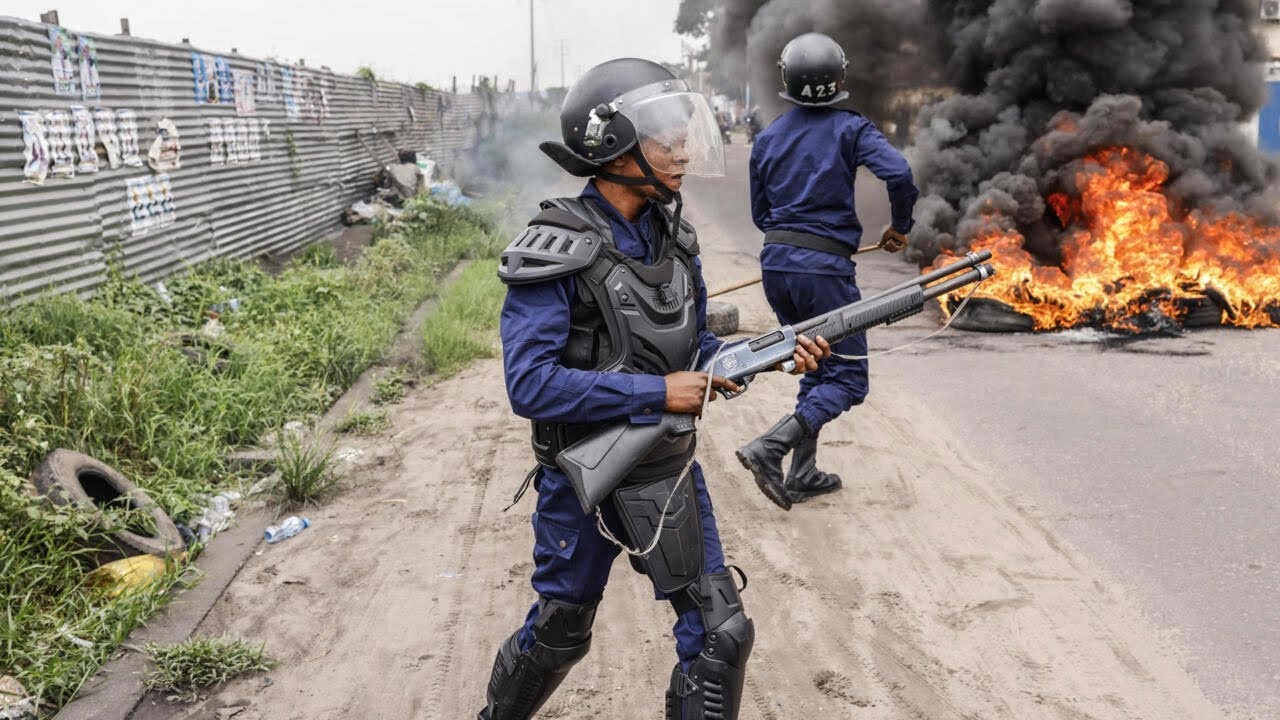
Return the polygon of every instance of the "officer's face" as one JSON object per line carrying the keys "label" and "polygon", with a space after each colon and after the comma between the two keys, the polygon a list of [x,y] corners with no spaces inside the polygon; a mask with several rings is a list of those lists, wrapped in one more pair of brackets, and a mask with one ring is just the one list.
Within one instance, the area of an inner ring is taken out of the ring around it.
{"label": "officer's face", "polygon": [[640,144],[644,157],[655,170],[659,179],[673,191],[678,191],[682,185],[685,168],[690,159],[686,149],[687,131],[682,129],[657,136],[642,138]]}

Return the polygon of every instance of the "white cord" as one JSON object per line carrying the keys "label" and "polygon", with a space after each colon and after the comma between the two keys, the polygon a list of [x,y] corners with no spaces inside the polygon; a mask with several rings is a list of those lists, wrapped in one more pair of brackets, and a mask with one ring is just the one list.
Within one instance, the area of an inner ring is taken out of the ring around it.
{"label": "white cord", "polygon": [[[615,537],[606,526],[598,507],[596,511],[597,527],[602,536],[618,547],[629,556],[638,557],[645,557],[656,548],[665,525],[672,500],[678,495],[694,461],[694,456],[691,454],[664,505],[653,538],[644,550],[638,551],[630,547]],[[694,430],[695,436],[702,423],[702,418],[711,400],[713,374],[709,371],[701,410],[694,419]],[[727,343],[722,341],[709,366],[714,370],[716,363]]]}
{"label": "white cord", "polygon": [[[645,557],[656,548],[666,521],[672,501],[679,493],[682,486],[691,469],[694,459],[691,454],[663,507],[653,538],[644,550],[635,550],[616,538],[607,527],[598,508],[596,509],[597,527],[601,535],[628,555],[636,557]],[[985,277],[972,288],[941,328],[927,335],[900,346],[862,356],[852,356],[831,352],[832,356],[850,360],[859,360],[900,351],[932,338],[948,329],[955,317],[959,315],[974,294],[985,281]],[[694,419],[695,435],[701,425],[703,416],[711,400],[713,374],[708,373],[701,412]],[[713,369],[727,343],[722,342],[709,367]]]}
{"label": "white cord", "polygon": [[935,331],[910,342],[889,349],[861,355],[848,355],[832,352],[830,356],[848,360],[862,360],[885,355],[904,350],[934,337],[947,330],[969,301],[987,279],[983,278],[972,287],[956,309],[947,319],[943,326]]}

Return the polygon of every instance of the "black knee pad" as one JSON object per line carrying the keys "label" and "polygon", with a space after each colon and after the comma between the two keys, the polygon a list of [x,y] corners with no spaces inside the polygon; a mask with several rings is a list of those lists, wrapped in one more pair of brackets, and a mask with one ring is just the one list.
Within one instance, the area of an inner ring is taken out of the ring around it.
{"label": "black knee pad", "polygon": [[597,604],[575,605],[547,598],[539,598],[539,615],[534,619],[533,632],[537,643],[553,647],[567,647],[589,642]]}
{"label": "black knee pad", "polygon": [[539,709],[562,682],[573,665],[589,652],[591,631],[597,604],[575,605],[540,597],[538,614],[533,624],[534,644],[530,649],[521,652],[518,640],[519,632],[512,634],[502,645],[495,660],[488,688],[486,707],[479,714],[480,720],[527,720]]}

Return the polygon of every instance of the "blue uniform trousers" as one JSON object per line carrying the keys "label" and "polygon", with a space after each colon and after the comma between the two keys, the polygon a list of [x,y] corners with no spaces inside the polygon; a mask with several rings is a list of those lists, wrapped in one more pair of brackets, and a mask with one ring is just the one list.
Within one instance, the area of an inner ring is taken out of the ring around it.
{"label": "blue uniform trousers", "polygon": [[[862,299],[853,277],[767,270],[763,274],[763,287],[767,299],[781,324],[794,324]],[[804,375],[800,381],[795,413],[803,418],[814,432],[852,407],[863,402],[869,392],[867,360],[847,360],[833,356],[821,362],[817,371]],[[867,354],[866,334],[859,334],[832,345],[833,352],[861,357]]]}
{"label": "blue uniform trousers", "polygon": [[[537,509],[533,516],[535,568],[532,575],[532,586],[540,596],[577,605],[596,603],[601,599],[614,560],[622,551],[602,535],[597,528],[595,514],[584,514],[570,483],[560,471],[543,467],[534,482],[538,495]],[[695,486],[703,534],[704,574],[725,572],[724,558],[711,503],[700,466],[695,462],[689,471]],[[705,629],[699,611],[693,610],[678,616],[673,627],[677,654],[684,670],[702,652],[705,642]],[[533,603],[517,640],[522,650],[528,650],[534,643],[532,625],[538,613],[538,603]],[[612,534],[627,543],[612,503],[605,502],[599,511]],[[655,598],[661,600],[668,597],[655,589]]]}

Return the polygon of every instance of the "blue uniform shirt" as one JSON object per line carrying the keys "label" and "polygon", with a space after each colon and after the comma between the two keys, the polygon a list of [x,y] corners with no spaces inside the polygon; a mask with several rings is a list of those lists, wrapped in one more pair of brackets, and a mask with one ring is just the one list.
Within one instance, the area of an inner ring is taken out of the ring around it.
{"label": "blue uniform shirt", "polygon": [[[625,418],[636,424],[658,423],[665,403],[665,380],[660,376],[574,369],[563,366],[559,361],[569,336],[571,303],[576,289],[572,276],[535,284],[509,286],[501,315],[501,333],[507,393],[516,415],[545,422],[588,423]],[[649,214],[659,211],[649,205],[634,224],[626,219],[599,193],[593,182],[589,182],[580,195],[595,201],[609,217],[615,246],[624,254],[652,265],[654,249]],[[719,348],[720,340],[706,330],[706,288],[701,278],[701,264],[695,257],[696,305],[699,333],[698,341],[703,357],[710,357]]]}
{"label": "blue uniform shirt", "polygon": [[[754,222],[762,231],[785,230],[826,237],[848,244],[850,256],[859,246],[863,231],[855,210],[854,183],[858,166],[866,166],[878,178],[886,183],[891,203],[893,228],[906,234],[912,227],[912,209],[918,195],[908,163],[873,123],[858,113],[828,108],[795,107],[780,117],[755,139],[750,158],[751,205]],[[810,272],[815,274],[853,276],[854,265],[850,258],[782,244],[766,245],[761,255],[763,270]]]}

